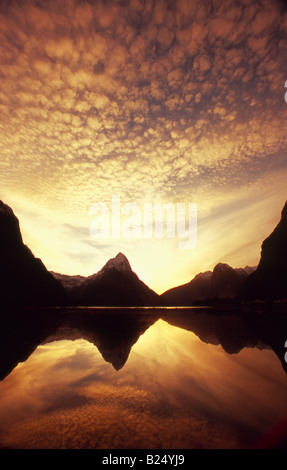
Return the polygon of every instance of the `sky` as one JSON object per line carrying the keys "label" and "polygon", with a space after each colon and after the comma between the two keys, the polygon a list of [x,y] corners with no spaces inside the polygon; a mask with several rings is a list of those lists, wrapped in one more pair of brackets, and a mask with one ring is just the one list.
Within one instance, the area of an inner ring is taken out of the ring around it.
{"label": "sky", "polygon": [[[212,269],[219,261],[235,267],[257,266],[260,256],[261,244],[278,222],[286,197],[287,160],[286,155],[287,82],[287,2],[276,0],[108,0],[1,0],[0,8],[0,199],[11,206],[19,220],[23,239],[35,255],[41,258],[47,269],[62,273],[88,275],[95,273],[111,258],[121,251],[127,256],[133,269],[143,281],[158,293],[191,280],[197,273]],[[121,200],[120,224],[128,218],[128,209],[139,208],[141,229],[145,203],[168,204],[175,208],[184,203],[187,228],[189,203],[197,206],[196,242],[193,247],[179,247],[179,233],[169,239],[165,231],[161,238],[128,235],[124,231],[116,238],[111,230],[113,197]],[[106,236],[92,236],[91,225],[95,219],[94,204],[103,204],[108,208],[109,232]]]}

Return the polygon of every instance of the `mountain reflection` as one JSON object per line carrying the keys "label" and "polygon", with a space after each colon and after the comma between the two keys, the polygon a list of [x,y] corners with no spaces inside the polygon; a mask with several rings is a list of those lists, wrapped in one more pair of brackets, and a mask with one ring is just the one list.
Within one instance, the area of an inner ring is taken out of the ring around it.
{"label": "mountain reflection", "polygon": [[115,370],[120,370],[125,364],[132,348],[138,340],[157,320],[161,319],[174,326],[194,333],[202,342],[222,346],[223,350],[229,354],[236,354],[244,348],[272,349],[281,362],[283,368],[287,373],[287,365],[284,358],[287,326],[287,316],[285,311],[266,310],[260,312],[256,310],[247,311],[224,309],[201,308],[185,309],[120,309],[70,308],[68,309],[52,309],[2,313],[0,340],[0,379],[3,380],[16,367],[18,363],[26,361],[38,346],[54,341],[84,339],[96,346],[105,361],[112,364]]}
{"label": "mountain reflection", "polygon": [[105,361],[111,363],[116,370],[121,369],[127,361],[132,347],[138,340],[141,335],[160,318],[159,314],[154,311],[147,313],[143,310],[131,309],[98,309],[94,310],[88,309],[81,309],[81,313],[77,309],[69,311],[64,317],[59,328],[45,340],[48,342],[62,340],[67,340],[84,339],[95,345],[98,349]]}
{"label": "mountain reflection", "polygon": [[284,346],[286,340],[287,324],[287,314],[286,309],[274,306],[266,306],[261,308],[247,307],[244,309],[204,308],[200,309],[168,311],[162,318],[170,324],[177,327],[193,332],[203,342],[221,346],[228,354],[235,354],[240,352],[244,348],[272,349],[279,359],[285,372],[287,373],[287,364],[284,357],[286,350]]}

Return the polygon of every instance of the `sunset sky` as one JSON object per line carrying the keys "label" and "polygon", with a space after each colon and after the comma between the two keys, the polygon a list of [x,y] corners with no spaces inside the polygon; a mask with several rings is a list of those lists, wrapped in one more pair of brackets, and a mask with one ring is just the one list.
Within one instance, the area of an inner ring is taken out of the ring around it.
{"label": "sunset sky", "polygon": [[[287,104],[285,100],[287,73],[287,2],[276,0],[105,0],[1,0],[0,9],[0,199],[12,207],[19,220],[24,241],[50,270],[68,274],[92,275],[120,251],[127,256],[133,269],[144,282],[159,293],[169,288],[190,281],[198,272],[211,269],[220,261],[235,267],[254,266],[259,262],[261,243],[277,224],[286,198],[287,164],[286,143]],[[110,205],[114,195],[120,196],[122,203],[135,203],[142,207],[144,203],[196,203],[198,212],[197,245],[191,249],[180,249],[177,239],[111,238],[93,239],[88,231],[91,222],[90,207],[98,202]]]}

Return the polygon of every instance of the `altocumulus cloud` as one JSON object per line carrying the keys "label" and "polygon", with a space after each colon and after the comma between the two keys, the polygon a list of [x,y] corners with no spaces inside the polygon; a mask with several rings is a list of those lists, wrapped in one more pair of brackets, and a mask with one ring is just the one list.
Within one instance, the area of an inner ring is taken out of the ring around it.
{"label": "altocumulus cloud", "polygon": [[[44,207],[53,207],[65,214],[81,213],[95,201],[111,201],[111,194],[120,194],[128,200],[142,200],[148,195],[163,201],[187,198],[200,201],[206,191],[211,191],[219,185],[227,192],[262,180],[270,169],[286,172],[286,140],[285,125],[287,106],[284,100],[284,84],[287,76],[286,63],[286,35],[287,15],[283,3],[269,0],[236,2],[231,0],[217,1],[157,0],[139,1],[61,0],[43,1],[1,1],[0,12],[0,73],[1,187],[3,196],[10,194],[37,202]],[[283,191],[283,181],[278,187]]]}

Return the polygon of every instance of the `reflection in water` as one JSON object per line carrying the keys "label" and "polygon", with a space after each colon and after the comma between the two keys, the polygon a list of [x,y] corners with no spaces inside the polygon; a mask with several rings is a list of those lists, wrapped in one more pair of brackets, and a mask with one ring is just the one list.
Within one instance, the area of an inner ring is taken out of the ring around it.
{"label": "reflection in water", "polygon": [[83,309],[48,312],[18,322],[9,320],[1,330],[1,356],[0,369],[3,380],[0,384],[0,444],[2,448],[166,448],[236,448],[249,446],[287,415],[284,344],[281,340],[286,330],[286,315],[279,313],[270,320],[270,314],[240,314],[200,309],[186,310],[143,310],[129,309],[125,310]]}

